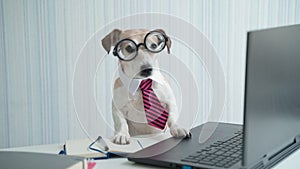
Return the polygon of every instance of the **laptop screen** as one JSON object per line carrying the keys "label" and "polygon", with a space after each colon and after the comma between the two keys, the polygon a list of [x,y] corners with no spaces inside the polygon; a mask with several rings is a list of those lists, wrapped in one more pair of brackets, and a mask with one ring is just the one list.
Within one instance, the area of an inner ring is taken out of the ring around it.
{"label": "laptop screen", "polygon": [[244,128],[245,132],[244,139],[244,157],[243,164],[248,166],[256,163],[264,157],[270,158],[277,152],[292,142],[295,136],[300,134],[300,25],[294,25],[285,27],[249,32],[248,35],[246,71],[245,100],[244,109],[245,113],[244,120]]}

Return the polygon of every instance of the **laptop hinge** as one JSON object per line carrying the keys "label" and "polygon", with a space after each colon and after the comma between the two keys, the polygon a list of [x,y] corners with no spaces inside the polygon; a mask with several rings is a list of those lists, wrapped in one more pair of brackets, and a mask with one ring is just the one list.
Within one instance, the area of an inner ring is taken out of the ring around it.
{"label": "laptop hinge", "polygon": [[299,134],[290,142],[284,147],[282,148],[278,151],[275,152],[277,153],[270,153],[269,155],[265,155],[262,160],[264,166],[272,166],[278,162],[280,160],[284,158],[291,153],[300,147],[300,134]]}

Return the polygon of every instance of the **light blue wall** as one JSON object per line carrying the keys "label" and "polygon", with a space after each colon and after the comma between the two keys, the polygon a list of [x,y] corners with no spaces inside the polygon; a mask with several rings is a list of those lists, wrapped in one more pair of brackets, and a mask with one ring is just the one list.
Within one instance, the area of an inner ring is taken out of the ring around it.
{"label": "light blue wall", "polygon": [[[67,0],[0,0],[0,148],[40,144],[64,142],[66,139],[86,137],[77,121],[72,98],[72,80],[77,57],[80,51],[88,39],[98,30],[114,20],[137,13],[154,12],[168,14],[182,18],[196,27],[209,39],[214,46],[220,58],[227,79],[226,104],[222,121],[242,123],[242,103],[243,93],[246,44],[246,31],[251,30],[300,23],[300,0],[218,0],[208,1],[157,0],[143,1],[133,0],[129,1]],[[104,85],[100,86],[110,90],[111,86]],[[106,108],[108,117],[110,115],[109,108]],[[98,83],[107,80],[101,78]]]}

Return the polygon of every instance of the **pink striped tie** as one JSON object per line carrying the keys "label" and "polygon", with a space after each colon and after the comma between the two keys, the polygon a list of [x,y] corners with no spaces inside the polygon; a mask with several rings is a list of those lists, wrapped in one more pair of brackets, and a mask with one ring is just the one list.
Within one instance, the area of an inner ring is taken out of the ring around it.
{"label": "pink striped tie", "polygon": [[150,79],[146,79],[141,82],[140,87],[141,91],[142,91],[144,107],[145,112],[148,124],[162,130],[164,129],[168,118],[168,114],[167,110],[163,107],[161,103],[158,99],[152,88],[152,80]]}

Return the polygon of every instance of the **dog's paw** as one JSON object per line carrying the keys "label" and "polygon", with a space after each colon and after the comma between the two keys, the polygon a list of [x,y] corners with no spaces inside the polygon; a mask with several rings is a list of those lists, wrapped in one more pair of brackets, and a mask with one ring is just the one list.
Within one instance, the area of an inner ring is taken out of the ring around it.
{"label": "dog's paw", "polygon": [[130,143],[130,139],[129,141],[130,136],[128,135],[120,134],[116,134],[113,139],[113,141],[114,143],[123,145],[128,144]]}
{"label": "dog's paw", "polygon": [[170,132],[173,137],[181,137],[190,138],[191,136],[191,135],[190,131],[184,128],[180,127],[176,125],[174,127],[173,125],[170,129]]}

